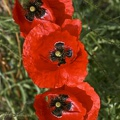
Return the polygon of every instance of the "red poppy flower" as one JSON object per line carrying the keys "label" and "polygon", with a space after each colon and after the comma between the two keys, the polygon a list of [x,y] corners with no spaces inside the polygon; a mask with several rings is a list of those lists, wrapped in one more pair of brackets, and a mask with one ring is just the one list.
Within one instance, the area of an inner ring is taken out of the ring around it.
{"label": "red poppy flower", "polygon": [[50,9],[46,3],[47,2],[43,2],[40,0],[29,0],[29,1],[23,8],[21,5],[18,0],[15,0],[15,4],[13,10],[13,17],[15,21],[20,27],[21,34],[23,37],[27,37],[26,36],[32,28],[43,20],[54,21],[54,18],[52,14],[52,10]]}
{"label": "red poppy flower", "polygon": [[34,106],[37,115],[40,120],[58,120],[56,119],[63,120],[96,120],[97,118],[100,107],[100,101],[99,97],[91,86],[87,83],[83,82],[76,87],[72,87],[64,86],[60,88],[54,89],[52,89],[42,94],[40,94],[35,97]]}
{"label": "red poppy flower", "polygon": [[[66,28],[67,24],[66,23],[65,27],[60,30],[60,27],[52,23],[48,22],[44,24],[41,24],[33,28],[26,38],[24,43],[23,50],[23,60],[24,66],[28,73],[31,78],[33,79],[34,83],[40,87],[53,88],[61,87],[62,85],[66,84],[71,86],[75,86],[84,80],[87,74],[87,70],[86,69],[88,61],[87,58],[87,54],[85,50],[84,49],[84,45],[79,41],[78,40],[78,35],[76,36],[70,35],[72,34],[68,32],[71,31],[72,27],[72,23],[68,30]],[[75,35],[80,32],[76,32],[77,30],[73,29],[75,30]],[[68,27],[70,24],[69,22]],[[74,24],[73,27],[74,29]]]}
{"label": "red poppy flower", "polygon": [[15,4],[13,10],[13,17],[16,23],[20,26],[21,36],[26,37],[26,36],[32,28],[41,22],[45,23],[44,19],[45,20],[57,23],[57,24],[61,25],[66,18],[71,18],[71,17],[73,13],[72,1],[70,0],[69,1],[63,0],[32,0],[28,0],[30,1],[23,6],[25,7],[22,7],[18,0],[15,0]]}

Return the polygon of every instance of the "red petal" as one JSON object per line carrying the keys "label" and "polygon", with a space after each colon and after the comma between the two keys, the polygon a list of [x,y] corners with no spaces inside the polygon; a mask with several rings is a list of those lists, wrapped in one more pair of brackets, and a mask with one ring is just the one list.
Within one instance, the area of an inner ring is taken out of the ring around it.
{"label": "red petal", "polygon": [[[41,42],[40,40],[43,35],[47,35],[59,29],[61,29],[55,24],[53,24],[48,21],[47,22],[47,23],[42,24],[42,23],[33,28],[31,32],[28,35],[25,40],[23,47],[23,60],[24,66],[28,72],[28,73],[33,80],[36,84],[40,84],[40,82],[43,88],[44,86],[42,85],[50,86],[51,84],[54,88],[54,84],[52,82],[50,83],[43,75],[40,74],[46,74],[46,72],[41,73],[40,70],[39,72],[35,66],[34,59],[35,59],[34,55],[35,55],[34,53],[39,50],[39,46],[38,46]],[[41,64],[41,66],[46,64],[47,63],[43,61],[39,64]],[[54,67],[55,66],[51,67],[51,63],[49,68],[49,65],[48,68],[53,69]],[[55,76],[55,73],[53,73],[53,76]],[[38,58],[38,57],[36,59],[40,60]],[[49,77],[49,72],[48,75]],[[48,30],[49,28],[49,32]],[[42,79],[41,77],[42,76]],[[44,80],[45,79],[47,80]]]}
{"label": "red petal", "polygon": [[[80,41],[79,43],[79,53],[77,54],[77,58],[76,59],[72,64],[67,66],[66,69],[67,75],[68,73],[68,79],[66,84],[69,86],[76,86],[85,80],[85,78],[87,75],[87,68],[86,70],[88,62],[87,55],[87,53],[84,48],[84,46]],[[72,78],[72,82],[71,80]]]}
{"label": "red petal", "polygon": [[87,120],[96,120],[98,116],[98,114],[100,107],[100,99],[99,97],[91,86],[86,82],[82,82],[80,85],[79,83],[77,87],[73,87],[73,88],[65,86],[65,87],[64,89],[68,91],[76,97],[81,104],[82,102],[82,104],[87,111],[87,113],[84,119]]}
{"label": "red petal", "polygon": [[62,25],[62,29],[63,28],[62,30],[66,30],[72,35],[78,37],[79,37],[79,35],[81,32],[82,28],[82,24],[80,20],[78,19],[71,19],[73,20],[69,19],[66,19]]}
{"label": "red petal", "polygon": [[16,23],[20,26],[20,30],[26,32],[24,33],[28,33],[29,32],[29,28],[31,23],[29,21],[28,23],[24,16],[25,11],[23,9],[21,5],[18,0],[15,0],[15,4],[13,10],[13,17]]}
{"label": "red petal", "polygon": [[63,23],[65,19],[71,19],[73,14],[74,9],[73,8],[72,4],[72,0],[46,0],[48,3],[53,12],[54,15],[56,19],[56,22],[55,23],[59,24],[57,25],[62,25],[62,23]]}

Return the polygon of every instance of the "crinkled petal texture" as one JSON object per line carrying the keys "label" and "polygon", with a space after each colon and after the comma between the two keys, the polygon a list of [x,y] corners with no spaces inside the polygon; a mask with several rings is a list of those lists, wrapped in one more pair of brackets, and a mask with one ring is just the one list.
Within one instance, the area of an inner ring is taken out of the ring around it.
{"label": "crinkled petal texture", "polygon": [[[75,86],[84,80],[87,74],[87,62],[88,64],[87,54],[85,50],[84,51],[84,46],[79,40],[78,42],[78,37],[73,36],[66,30],[60,30],[60,28],[56,25],[52,23],[49,22],[43,25],[41,24],[32,29],[31,31],[26,38],[24,43],[23,50],[23,60],[24,66],[30,76],[36,85],[43,88],[55,88],[60,87],[66,84],[70,86]],[[63,46],[61,48],[65,48],[65,50],[62,50],[62,52],[57,50],[56,45],[61,45],[61,42]],[[57,53],[57,55],[63,54],[62,55],[57,57],[52,55]],[[67,48],[67,52],[64,51],[66,50]]]}
{"label": "crinkled petal texture", "polygon": [[21,34],[22,37],[26,37],[26,36],[33,27],[42,22],[43,22],[43,25],[45,21],[42,20],[45,20],[54,22],[55,21],[55,17],[54,19],[51,8],[49,8],[46,2],[43,2],[43,5],[41,7],[45,9],[46,12],[45,13],[40,19],[37,19],[35,16],[33,21],[28,21],[30,20],[26,19],[25,15],[26,11],[21,5],[18,0],[15,0],[15,4],[13,10],[13,18],[17,24],[18,24],[20,28]]}
{"label": "crinkled petal texture", "polygon": [[[60,88],[54,89],[52,89],[42,94],[40,94],[35,97],[34,106],[37,115],[40,120],[58,120],[56,119],[65,120],[96,120],[97,118],[100,107],[100,99],[99,97],[94,90],[88,83],[85,82],[80,84],[76,87],[72,87],[64,86]],[[67,102],[70,102],[71,104],[70,109],[66,111],[64,110],[62,110],[62,116],[59,118],[56,116],[52,114],[52,110],[50,101],[52,101],[53,96],[57,96],[58,95],[67,95],[68,97]]]}
{"label": "crinkled petal texture", "polygon": [[90,86],[87,82],[83,82],[79,84],[78,83],[77,87],[71,87],[71,88],[67,86],[66,85],[64,89],[68,91],[75,96],[76,96],[76,97],[86,110],[86,114],[84,118],[84,120],[96,120],[97,118],[100,107],[100,99],[99,97],[94,90],[94,88]]}
{"label": "crinkled petal texture", "polygon": [[72,0],[45,0],[47,1],[49,5],[52,10],[55,17],[56,18],[55,23],[59,25],[63,25],[61,24],[63,23],[65,19],[71,19],[73,14],[74,10],[72,3]]}
{"label": "crinkled petal texture", "polygon": [[[44,22],[49,21],[54,22],[59,25],[63,25],[61,24],[63,23],[65,19],[71,19],[73,14],[73,11],[72,0],[51,0],[53,1],[49,0],[39,0],[43,3],[42,4],[40,7],[45,10],[45,11],[44,15],[43,15],[39,18],[34,17],[33,21],[28,21],[30,20],[26,19],[25,15],[26,13],[26,9],[22,6],[21,5],[18,0],[15,0],[15,4],[13,10],[13,18],[18,25],[19,25],[21,33],[21,36],[25,38],[28,33],[29,33],[32,28],[41,22],[43,22],[44,25]],[[33,16],[33,12],[31,12],[31,15],[29,17],[30,19],[32,14]],[[36,0],[31,0],[28,2],[32,2]],[[43,10],[40,11],[42,11],[42,15],[43,14]],[[37,12],[36,12],[37,14],[39,13]],[[36,4],[38,4],[37,2]],[[29,9],[31,9],[30,7]],[[32,10],[34,10],[33,8]]]}

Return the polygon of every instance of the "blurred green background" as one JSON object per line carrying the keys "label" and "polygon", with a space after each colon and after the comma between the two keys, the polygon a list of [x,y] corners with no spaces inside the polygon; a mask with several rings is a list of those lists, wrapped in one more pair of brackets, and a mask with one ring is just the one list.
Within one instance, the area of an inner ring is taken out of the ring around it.
{"label": "blurred green background", "polygon": [[[88,52],[89,56],[89,60],[88,71],[89,73],[86,79],[86,81],[90,83],[95,89],[95,90],[99,95],[101,99],[101,107],[99,115],[98,120],[120,120],[120,0],[73,0],[73,3],[75,10],[73,18],[78,18],[82,20],[82,25],[83,29],[80,37],[81,41],[85,44],[85,47]],[[44,89],[40,89],[32,83],[26,72],[23,67],[21,57],[23,41],[19,34],[19,28],[14,22],[12,18],[12,8],[14,4],[14,0],[0,0],[0,120],[37,120],[33,106],[34,97],[35,95],[44,91]],[[23,0],[20,1],[23,3]]]}

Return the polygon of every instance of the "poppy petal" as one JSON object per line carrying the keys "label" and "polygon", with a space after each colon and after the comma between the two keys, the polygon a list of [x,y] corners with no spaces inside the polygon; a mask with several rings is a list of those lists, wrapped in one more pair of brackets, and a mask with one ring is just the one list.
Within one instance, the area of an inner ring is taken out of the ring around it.
{"label": "poppy petal", "polygon": [[65,30],[69,31],[70,34],[74,36],[78,36],[79,37],[78,35],[81,33],[82,27],[82,23],[79,19],[75,19],[71,20],[72,19],[66,19],[62,25],[62,29],[63,28],[62,30]]}
{"label": "poppy petal", "polygon": [[[15,0],[15,4],[13,10],[13,17],[16,23],[20,26],[20,30],[23,31],[24,28],[25,30],[24,29],[25,33],[28,33],[29,29],[29,27],[31,23],[27,22],[26,21],[25,17],[24,16],[24,11],[21,5],[18,0]],[[26,28],[27,28],[27,29],[26,30]]]}
{"label": "poppy petal", "polygon": [[[87,53],[84,48],[84,46],[80,41],[79,44],[79,53],[77,55],[75,62],[74,62],[70,65],[66,67],[66,71],[68,74],[68,80],[67,85],[70,86],[75,86],[79,84],[80,82],[84,82],[82,81],[86,78],[87,74],[88,73],[86,68],[87,68],[88,61],[87,57],[88,57]],[[73,79],[73,81],[70,80]]]}
{"label": "poppy petal", "polygon": [[84,107],[85,109],[86,107],[87,113],[88,114],[86,114],[84,119],[87,120],[95,120],[97,119],[100,107],[100,99],[96,92],[95,92],[93,87],[92,87],[86,82],[81,82],[81,83],[76,86],[78,87],[72,87],[72,88],[67,86],[66,85],[64,89],[68,91],[75,96],[76,96],[76,97],[79,101]]}
{"label": "poppy petal", "polygon": [[59,25],[63,25],[61,24],[63,23],[65,19],[71,19],[73,14],[74,10],[72,3],[72,0],[46,0],[48,3],[53,12],[54,15],[56,19],[55,23]]}

